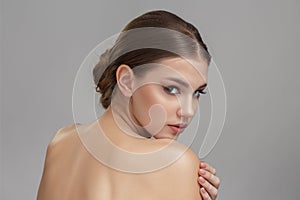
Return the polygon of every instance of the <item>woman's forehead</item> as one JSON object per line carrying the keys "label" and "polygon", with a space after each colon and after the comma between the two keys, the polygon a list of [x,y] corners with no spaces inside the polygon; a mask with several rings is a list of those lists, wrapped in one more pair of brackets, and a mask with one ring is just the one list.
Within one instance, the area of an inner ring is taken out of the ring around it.
{"label": "woman's forehead", "polygon": [[166,66],[171,68],[177,71],[177,72],[181,72],[184,74],[185,74],[184,72],[193,74],[197,74],[201,75],[205,79],[207,75],[208,66],[207,66],[206,62],[199,59],[198,60],[186,59],[185,59],[178,57],[174,58],[172,58],[161,60],[159,63]]}
{"label": "woman's forehead", "polygon": [[143,70],[144,72],[143,78],[140,80],[143,84],[152,83],[159,83],[164,80],[181,80],[189,85],[193,88],[196,88],[203,84],[207,83],[207,65],[205,62],[201,63],[189,60],[185,60],[181,58],[171,58],[169,59],[165,59],[157,63],[146,64],[141,67],[136,67],[140,69],[138,70]]}

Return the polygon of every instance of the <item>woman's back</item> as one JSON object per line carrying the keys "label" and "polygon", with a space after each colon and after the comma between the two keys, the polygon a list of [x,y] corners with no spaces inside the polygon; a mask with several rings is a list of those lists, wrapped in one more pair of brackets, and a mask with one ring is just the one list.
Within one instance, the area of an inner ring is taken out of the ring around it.
{"label": "woman's back", "polygon": [[[162,169],[153,172],[145,173],[128,173],[119,171],[106,166],[93,157],[86,149],[80,140],[75,126],[81,126],[81,131],[89,131],[85,125],[70,125],[59,130],[55,135],[53,139],[48,146],[43,176],[38,193],[38,200],[58,199],[62,200],[66,199],[95,200],[103,199],[107,200],[112,199],[128,199],[132,200],[137,199],[165,199],[201,199],[199,192],[199,187],[197,181],[198,163],[199,161],[196,155],[190,150],[186,151],[183,156],[174,163]],[[131,150],[143,152],[157,150],[166,145],[169,141],[164,139],[160,140],[141,139],[124,136],[131,139],[118,138],[121,136],[112,134],[110,138],[111,142],[117,142],[119,146],[127,150]],[[179,151],[183,150],[178,145]]]}

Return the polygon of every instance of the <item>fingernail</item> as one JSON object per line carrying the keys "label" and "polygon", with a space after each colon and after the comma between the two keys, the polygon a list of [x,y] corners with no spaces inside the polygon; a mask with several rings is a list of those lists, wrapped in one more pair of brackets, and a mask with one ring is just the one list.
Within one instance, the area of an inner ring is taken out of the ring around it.
{"label": "fingernail", "polygon": [[206,193],[204,188],[201,188],[201,192],[204,193]]}
{"label": "fingernail", "polygon": [[205,183],[205,182],[204,178],[200,176],[200,178],[199,176],[200,182]]}
{"label": "fingernail", "polygon": [[201,169],[200,170],[200,174],[205,175],[205,170]]}
{"label": "fingernail", "polygon": [[206,167],[205,163],[201,162],[200,166],[201,164],[201,167]]}

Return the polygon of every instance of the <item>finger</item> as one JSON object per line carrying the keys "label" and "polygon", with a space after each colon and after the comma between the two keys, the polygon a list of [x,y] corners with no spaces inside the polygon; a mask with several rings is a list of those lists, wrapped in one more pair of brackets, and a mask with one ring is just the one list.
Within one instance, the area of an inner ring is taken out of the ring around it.
{"label": "finger", "polygon": [[204,170],[205,169],[200,169],[199,171],[199,175],[203,177],[215,187],[218,188],[220,184],[220,180],[218,176],[214,175],[208,171]]}
{"label": "finger", "polygon": [[200,168],[202,168],[210,172],[215,175],[216,173],[216,169],[211,166],[207,163],[203,162],[200,163]]}
{"label": "finger", "polygon": [[205,189],[203,188],[201,188],[200,191],[201,195],[203,199],[204,200],[211,200],[210,196],[209,195]]}
{"label": "finger", "polygon": [[216,188],[212,185],[206,180],[201,176],[200,176],[198,180],[199,180],[199,182],[207,192],[209,195],[211,199],[216,199],[218,192],[217,188]]}

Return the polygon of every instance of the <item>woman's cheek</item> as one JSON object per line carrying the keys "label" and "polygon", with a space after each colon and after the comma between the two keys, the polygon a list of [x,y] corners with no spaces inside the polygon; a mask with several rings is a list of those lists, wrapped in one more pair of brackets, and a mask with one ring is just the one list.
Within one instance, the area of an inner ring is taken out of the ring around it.
{"label": "woman's cheek", "polygon": [[138,120],[142,126],[144,126],[149,125],[151,121],[151,117],[149,115],[150,110],[152,106],[159,106],[161,110],[154,109],[156,113],[151,112],[152,118],[156,119],[155,114],[160,115],[164,113],[166,115],[166,119],[171,111],[169,110],[176,104],[178,104],[176,97],[168,94],[159,87],[157,86],[152,86],[148,85],[150,86],[145,86],[138,91],[134,97],[134,109],[135,115]]}

